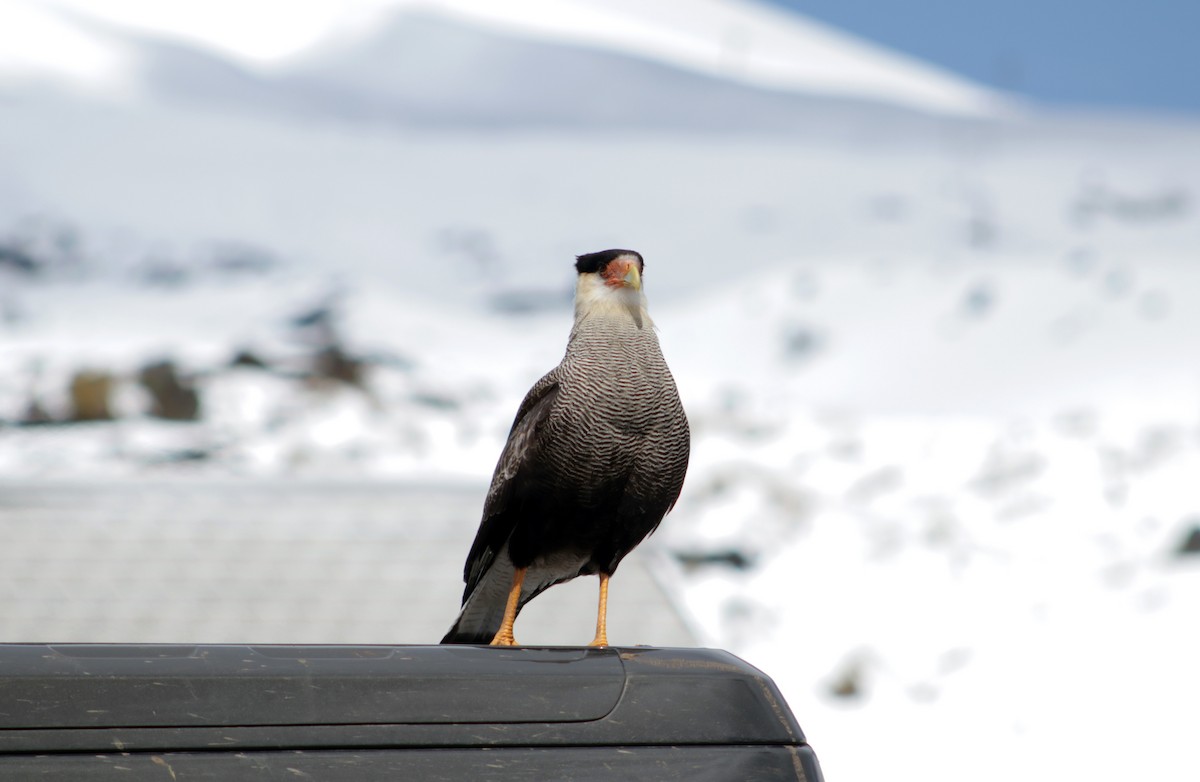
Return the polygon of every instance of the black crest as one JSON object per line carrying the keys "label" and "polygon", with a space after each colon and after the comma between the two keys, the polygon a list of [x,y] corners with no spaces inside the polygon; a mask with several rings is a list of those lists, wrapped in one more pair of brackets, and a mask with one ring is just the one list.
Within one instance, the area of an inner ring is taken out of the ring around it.
{"label": "black crest", "polygon": [[630,255],[637,258],[639,266],[639,272],[644,272],[644,261],[640,253],[625,249],[610,249],[576,256],[576,268],[578,273],[598,273],[610,262],[621,255]]}

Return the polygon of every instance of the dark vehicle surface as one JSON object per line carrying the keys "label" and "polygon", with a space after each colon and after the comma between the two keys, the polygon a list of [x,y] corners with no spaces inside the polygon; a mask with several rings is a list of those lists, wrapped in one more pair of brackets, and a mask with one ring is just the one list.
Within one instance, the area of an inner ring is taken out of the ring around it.
{"label": "dark vehicle surface", "polygon": [[11,780],[420,780],[822,780],[816,757],[775,685],[765,675],[726,652],[704,649],[432,646],[299,646],[50,644],[0,644],[0,779]]}

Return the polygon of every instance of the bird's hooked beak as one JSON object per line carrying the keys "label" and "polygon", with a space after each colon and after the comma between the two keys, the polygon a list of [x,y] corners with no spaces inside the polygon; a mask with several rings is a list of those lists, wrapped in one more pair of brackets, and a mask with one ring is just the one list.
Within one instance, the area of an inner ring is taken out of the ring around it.
{"label": "bird's hooked beak", "polygon": [[640,291],[642,286],[639,265],[636,259],[628,256],[622,256],[612,261],[604,271],[605,285],[616,288],[630,288],[636,291]]}

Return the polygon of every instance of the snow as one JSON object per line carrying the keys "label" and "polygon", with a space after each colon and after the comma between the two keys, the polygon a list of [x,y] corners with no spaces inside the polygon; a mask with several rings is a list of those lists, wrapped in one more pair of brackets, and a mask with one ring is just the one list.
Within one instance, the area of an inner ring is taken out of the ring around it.
{"label": "snow", "polygon": [[72,23],[44,5],[18,0],[8,0],[0,9],[0,88],[31,82],[44,85],[48,84],[89,93],[125,98],[133,64],[125,51],[102,38]]}
{"label": "snow", "polygon": [[523,33],[590,46],[597,46],[682,66],[708,74],[772,88],[835,94],[888,102],[900,102],[930,110],[975,114],[998,109],[1003,102],[997,95],[957,77],[789,13],[744,0],[667,0],[651,4],[625,0],[526,0],[500,5],[472,0],[444,0],[438,3],[421,2],[414,5]]}
{"label": "snow", "polygon": [[[0,19],[8,30],[41,30],[36,38],[12,35],[16,56],[0,61],[0,73],[53,70],[86,80],[95,78],[97,63],[114,72],[113,61],[127,62],[139,39],[164,47],[188,46],[228,64],[219,73],[235,67],[257,75],[281,77],[311,69],[312,63],[369,45],[377,31],[404,20],[434,19],[465,32],[495,33],[525,42],[582,47],[760,89],[893,104],[930,112],[957,115],[990,115],[1014,109],[1015,101],[959,77],[808,20],[749,0],[672,0],[650,4],[616,0],[515,0],[501,4],[478,0],[357,0],[347,3],[312,0],[297,4],[274,0],[162,3],[128,0],[99,4],[78,0],[52,4],[15,0],[18,4]],[[142,74],[126,73],[121,92],[145,91],[145,83],[162,77],[163,65],[151,62]],[[422,52],[421,36],[399,42],[399,52]],[[432,81],[428,90],[438,92],[437,76],[416,64],[416,72]],[[446,56],[445,45],[425,49],[423,58]],[[491,67],[504,67],[503,54],[492,59]],[[479,51],[487,46],[474,41],[466,49]],[[487,78],[488,68],[476,68],[476,75]]]}
{"label": "snow", "polygon": [[[1194,663],[1199,646],[1190,619],[1200,607],[1200,568],[1173,561],[1168,548],[1182,539],[1183,520],[1196,514],[1188,484],[1200,466],[1195,416],[1156,435],[1143,431],[1128,439],[1106,426],[1084,435],[1041,422],[1016,426],[984,420],[870,418],[852,423],[856,447],[846,448],[843,422],[790,422],[778,445],[794,452],[786,462],[758,448],[693,468],[682,517],[700,522],[666,528],[672,546],[737,545],[757,553],[759,565],[747,574],[711,573],[686,581],[685,599],[714,644],[730,648],[772,674],[803,721],[828,773],[867,780],[899,765],[934,779],[1004,779],[1020,772],[1050,779],[1080,772],[1103,780],[1137,772],[1184,780],[1192,773],[1181,752],[1192,729],[1187,718],[1200,686]],[[1130,464],[1146,442],[1164,435],[1169,456],[1118,478],[1107,458]],[[848,675],[855,680],[856,694],[838,697],[832,689]],[[729,487],[709,501],[704,489],[723,477]],[[729,476],[763,476],[775,485],[733,479]],[[1114,732],[1128,752],[1113,752]]]}

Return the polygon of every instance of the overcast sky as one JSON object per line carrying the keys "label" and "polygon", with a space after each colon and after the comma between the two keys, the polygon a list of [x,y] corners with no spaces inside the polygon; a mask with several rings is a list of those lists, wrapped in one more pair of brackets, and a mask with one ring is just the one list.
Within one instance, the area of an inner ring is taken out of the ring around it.
{"label": "overcast sky", "polygon": [[1010,89],[1043,101],[1080,105],[1139,108],[1200,113],[1200,0],[833,0],[766,0],[947,68],[989,85]]}

